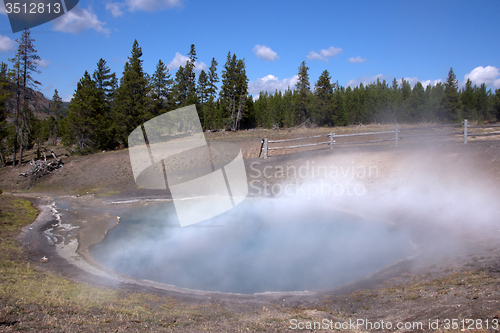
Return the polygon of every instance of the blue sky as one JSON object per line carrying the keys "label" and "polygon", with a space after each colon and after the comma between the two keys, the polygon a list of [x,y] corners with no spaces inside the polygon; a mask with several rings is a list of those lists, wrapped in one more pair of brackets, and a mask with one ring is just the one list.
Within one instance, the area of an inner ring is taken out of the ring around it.
{"label": "blue sky", "polygon": [[[145,72],[152,74],[159,59],[167,64],[173,77],[178,66],[184,62],[191,44],[195,44],[198,57],[198,70],[208,67],[213,57],[219,62],[218,71],[220,76],[228,52],[235,53],[238,58],[245,58],[250,93],[256,96],[260,90],[286,89],[294,84],[300,63],[305,60],[310,70],[310,80],[312,88],[323,70],[327,69],[335,81],[344,86],[373,82],[378,78],[388,80],[405,78],[413,84],[420,80],[425,85],[445,80],[451,66],[462,85],[468,77],[478,85],[484,82],[492,90],[500,88],[500,19],[500,1],[327,1],[206,1],[184,0],[82,0],[72,11],[53,21],[31,29],[41,61],[38,68],[43,72],[36,77],[43,85],[39,90],[51,99],[55,88],[64,100],[69,100],[85,70],[93,72],[99,59],[105,59],[109,67],[120,77],[135,38],[142,48]],[[20,33],[13,34],[2,3],[0,10],[0,60],[5,62],[14,55]]]}

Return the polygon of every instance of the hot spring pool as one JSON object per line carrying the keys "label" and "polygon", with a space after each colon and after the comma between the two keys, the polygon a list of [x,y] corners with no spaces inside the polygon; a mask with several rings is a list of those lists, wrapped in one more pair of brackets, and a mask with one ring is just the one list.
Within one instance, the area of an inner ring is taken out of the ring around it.
{"label": "hot spring pool", "polygon": [[109,231],[103,241],[91,247],[90,252],[96,261],[116,271],[136,278],[156,281],[181,287],[199,290],[249,294],[270,291],[299,291],[331,288],[365,276],[389,264],[413,254],[406,232],[394,226],[305,202],[269,199],[265,200],[247,200],[232,210],[204,222],[181,228],[177,219],[173,203],[152,203],[123,212],[119,225]]}

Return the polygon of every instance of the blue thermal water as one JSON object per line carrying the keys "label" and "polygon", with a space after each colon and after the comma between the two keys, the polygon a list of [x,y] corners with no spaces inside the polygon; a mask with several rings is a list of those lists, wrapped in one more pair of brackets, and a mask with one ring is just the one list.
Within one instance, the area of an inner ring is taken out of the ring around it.
{"label": "blue thermal water", "polygon": [[331,288],[365,276],[389,264],[413,254],[406,232],[394,226],[319,206],[306,203],[275,200],[247,200],[232,210],[210,220],[187,227],[181,228],[175,214],[173,203],[153,204],[123,211],[119,225],[109,231],[103,241],[91,247],[91,254],[100,263],[119,272],[138,278],[151,280],[192,289],[246,294],[269,291],[296,291]]}

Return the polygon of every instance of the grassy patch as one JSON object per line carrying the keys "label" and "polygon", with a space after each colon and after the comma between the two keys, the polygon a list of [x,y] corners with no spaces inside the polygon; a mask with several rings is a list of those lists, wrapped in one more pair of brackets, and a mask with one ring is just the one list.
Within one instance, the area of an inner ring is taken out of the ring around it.
{"label": "grassy patch", "polygon": [[5,195],[0,195],[0,267],[9,266],[13,265],[12,259],[19,259],[21,252],[14,237],[22,227],[34,221],[38,213],[36,209],[32,207],[31,202],[25,200],[7,196]]}

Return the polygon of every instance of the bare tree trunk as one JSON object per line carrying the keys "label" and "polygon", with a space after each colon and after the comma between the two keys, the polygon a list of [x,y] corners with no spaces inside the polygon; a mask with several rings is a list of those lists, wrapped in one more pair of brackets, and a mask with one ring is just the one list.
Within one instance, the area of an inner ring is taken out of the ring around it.
{"label": "bare tree trunk", "polygon": [[242,118],[243,114],[242,116],[243,103],[242,98],[243,100],[243,94],[241,94],[240,97],[238,105],[238,111],[236,119],[235,130],[237,130],[239,122]]}
{"label": "bare tree trunk", "polygon": [[19,130],[18,128],[19,124],[20,96],[20,87],[18,82],[17,89],[17,102],[14,122],[15,134],[14,132],[13,152],[13,157],[12,159],[14,168],[16,166],[17,150],[17,143]]}
{"label": "bare tree trunk", "polygon": [[25,101],[24,107],[21,114],[21,126],[19,135],[20,139],[19,146],[20,144],[19,151],[19,161],[18,166],[22,166],[23,153],[24,149],[28,142],[29,128],[28,129],[29,124],[27,119],[29,110],[28,111],[29,106],[26,100]]}
{"label": "bare tree trunk", "polygon": [[19,145],[20,143],[19,152],[19,161],[18,166],[22,166],[23,151],[24,141],[24,129],[25,123],[23,118],[22,117],[21,123],[20,136],[19,134],[20,140]]}
{"label": "bare tree trunk", "polygon": [[19,161],[17,166],[20,167],[18,166],[22,166],[23,152],[23,144],[21,141],[19,152]]}
{"label": "bare tree trunk", "polygon": [[236,106],[235,95],[231,100],[231,117],[232,121],[231,128],[232,131],[235,131],[236,122],[236,120],[237,122],[235,113],[236,111]]}
{"label": "bare tree trunk", "polygon": [[57,118],[56,118],[53,129],[52,128],[53,133],[52,142],[55,147],[57,144]]}
{"label": "bare tree trunk", "polygon": [[1,166],[4,167],[5,167],[6,164],[5,159],[2,152],[2,147],[0,147],[0,156]]}

